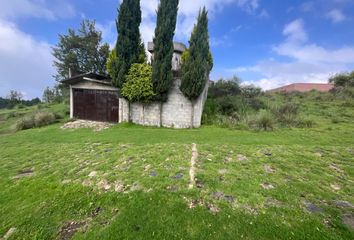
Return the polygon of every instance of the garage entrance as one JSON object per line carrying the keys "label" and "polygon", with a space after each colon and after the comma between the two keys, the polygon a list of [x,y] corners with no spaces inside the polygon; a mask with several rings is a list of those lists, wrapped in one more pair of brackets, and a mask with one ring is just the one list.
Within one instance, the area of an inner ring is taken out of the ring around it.
{"label": "garage entrance", "polygon": [[96,121],[109,122],[115,122],[115,123],[119,121],[119,100],[117,91],[102,90],[80,89],[73,89],[73,116],[79,119]]}

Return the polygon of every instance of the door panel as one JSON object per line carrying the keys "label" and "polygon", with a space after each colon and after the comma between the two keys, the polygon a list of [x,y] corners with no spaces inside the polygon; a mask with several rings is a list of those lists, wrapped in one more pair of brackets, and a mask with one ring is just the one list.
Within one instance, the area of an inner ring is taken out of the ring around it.
{"label": "door panel", "polygon": [[74,117],[80,119],[97,121],[112,122],[118,122],[119,118],[118,113],[119,107],[119,103],[118,92],[114,91],[97,90],[79,89],[74,89]]}

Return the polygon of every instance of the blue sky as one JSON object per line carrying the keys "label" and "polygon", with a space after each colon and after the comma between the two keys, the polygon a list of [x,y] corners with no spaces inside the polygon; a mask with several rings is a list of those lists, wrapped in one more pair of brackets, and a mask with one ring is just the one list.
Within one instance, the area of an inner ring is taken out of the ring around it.
{"label": "blue sky", "polygon": [[[211,0],[180,0],[178,23],[175,40],[187,44],[199,8],[205,5],[209,12],[210,21],[209,26],[211,47],[214,58],[214,68],[210,79],[226,78],[236,75],[242,78],[245,84],[254,84],[267,89],[294,82],[326,82],[329,77],[338,72],[354,70],[354,16],[354,0]],[[1,0],[0,17],[0,96],[4,96],[12,89],[20,91],[28,98],[41,97],[44,88],[55,84],[52,75],[56,72],[52,65],[51,47],[57,43],[58,34],[65,34],[68,28],[77,28],[83,18],[96,20],[97,26],[103,33],[104,40],[113,46],[117,37],[115,23],[117,8],[121,0]],[[158,0],[141,0],[143,18],[141,33],[145,42],[152,40],[154,30]]]}

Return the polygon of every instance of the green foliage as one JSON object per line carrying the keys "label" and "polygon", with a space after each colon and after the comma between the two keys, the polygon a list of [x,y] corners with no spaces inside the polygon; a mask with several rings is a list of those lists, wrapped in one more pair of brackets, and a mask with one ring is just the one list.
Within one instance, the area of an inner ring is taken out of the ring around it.
{"label": "green foliage", "polygon": [[[187,62],[190,56],[190,53],[188,48],[187,50],[183,52],[181,59],[182,59],[181,61],[182,65]],[[209,51],[208,57],[209,69],[209,73],[212,69],[214,64],[213,62],[213,59],[211,51]]]}
{"label": "green foliage", "polygon": [[293,102],[289,102],[282,105],[277,105],[271,109],[276,118],[278,122],[286,126],[291,126],[296,125],[297,120],[299,112],[299,105]]}
{"label": "green foliage", "polygon": [[262,110],[256,115],[255,119],[250,121],[250,125],[253,127],[256,127],[257,129],[266,131],[273,130],[274,128],[274,124],[275,122],[274,117],[271,112],[270,112],[266,110]]}
{"label": "green foliage", "polygon": [[22,93],[17,91],[11,90],[9,94],[4,98],[0,97],[0,109],[2,109],[6,108],[10,109],[23,106],[23,107],[28,106],[33,106],[38,104],[42,101],[38,98],[36,98],[29,100],[24,100],[22,99],[23,97]]}
{"label": "green foliage", "polygon": [[329,79],[329,82],[334,84],[336,88],[337,87],[354,87],[354,71],[350,73],[344,73],[338,74],[334,76]]}
{"label": "green foliage", "polygon": [[140,0],[123,0],[122,4],[120,5],[118,19],[117,17],[116,23],[118,35],[116,46],[116,54],[117,58],[113,64],[111,76],[113,80],[114,85],[121,88],[125,82],[125,78],[132,64],[137,63],[144,63],[144,58],[142,55],[142,51],[145,55],[145,51],[141,39],[139,27],[141,22],[141,17]]}
{"label": "green foliage", "polygon": [[69,91],[68,87],[63,85],[64,84],[59,84],[51,88],[48,87],[44,90],[42,98],[43,102],[48,103],[61,103],[67,101],[69,98]]}
{"label": "green foliage", "polygon": [[153,69],[152,78],[153,84],[153,88],[156,95],[156,100],[163,102],[167,100],[167,95],[170,88],[173,82],[172,64],[171,62],[173,55],[174,50],[173,41],[176,25],[178,8],[179,0],[161,0],[158,8],[157,15],[157,25],[155,31],[155,36],[153,40],[154,46],[154,58],[152,63]]}
{"label": "green foliage", "polygon": [[218,98],[226,96],[236,96],[241,94],[241,89],[240,85],[241,81],[237,76],[233,76],[232,78],[227,80],[221,79],[216,82],[214,82],[210,85],[208,95],[211,98]]}
{"label": "green foliage", "polygon": [[193,100],[197,99],[203,91],[207,81],[209,80],[209,73],[212,67],[210,61],[211,57],[209,44],[208,21],[208,14],[205,7],[199,13],[197,24],[194,27],[190,40],[189,56],[187,55],[184,57],[186,58],[182,65],[182,82],[180,88],[182,92],[188,99]]}
{"label": "green foliage", "polygon": [[105,43],[102,45],[102,33],[95,29],[95,21],[84,20],[81,24],[81,28],[78,30],[69,29],[67,35],[59,35],[59,42],[53,49],[53,56],[57,59],[53,62],[57,70],[55,77],[56,81],[60,81],[69,78],[69,70],[73,75],[81,73],[92,72],[100,74],[106,74],[106,64],[109,53],[109,45]]}
{"label": "green foliage", "polygon": [[152,69],[150,65],[146,64],[133,64],[129,71],[128,75],[126,77],[126,81],[122,89],[121,94],[131,102],[148,102],[152,100],[155,95],[153,91],[151,79],[152,75]]}
{"label": "green foliage", "polygon": [[108,73],[111,78],[113,79],[114,74],[113,70],[114,66],[114,64],[117,60],[117,52],[115,47],[113,50],[112,48],[112,52],[111,50],[107,60],[106,67]]}

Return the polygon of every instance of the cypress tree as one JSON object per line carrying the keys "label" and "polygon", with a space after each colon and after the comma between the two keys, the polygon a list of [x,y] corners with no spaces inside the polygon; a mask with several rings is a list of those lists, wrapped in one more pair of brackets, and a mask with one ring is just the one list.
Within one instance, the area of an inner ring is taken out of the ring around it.
{"label": "cypress tree", "polygon": [[172,59],[174,50],[173,41],[176,26],[178,7],[179,0],[161,0],[158,8],[157,17],[157,25],[155,31],[155,36],[153,40],[154,44],[154,57],[152,65],[153,67],[152,82],[153,80],[153,88],[156,95],[156,100],[158,101],[165,102],[167,99],[167,95],[173,81],[172,64]]}
{"label": "cypress tree", "polygon": [[118,36],[116,45],[116,49],[117,59],[113,66],[113,72],[112,76],[114,85],[121,89],[125,81],[125,77],[133,63],[139,63],[141,52],[141,40],[139,27],[142,19],[141,15],[140,0],[123,0],[118,11],[118,18],[116,21]]}
{"label": "cypress tree", "polygon": [[190,46],[189,51],[189,55],[182,64],[182,81],[180,89],[185,96],[192,101],[198,98],[203,91],[207,81],[209,73],[212,67],[211,64],[212,64],[209,44],[208,21],[208,13],[204,7],[199,13],[197,24],[195,25],[189,42]]}

